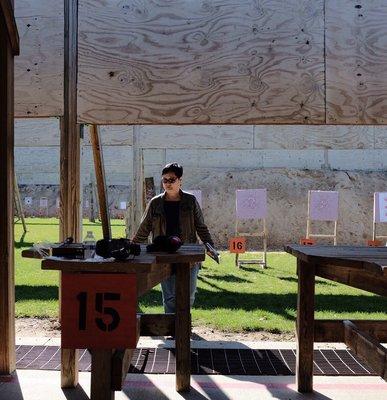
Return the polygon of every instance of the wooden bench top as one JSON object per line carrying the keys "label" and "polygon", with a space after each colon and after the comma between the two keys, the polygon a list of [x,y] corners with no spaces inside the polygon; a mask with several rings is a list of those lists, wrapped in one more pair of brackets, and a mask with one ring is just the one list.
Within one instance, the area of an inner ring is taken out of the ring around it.
{"label": "wooden bench top", "polygon": [[[42,260],[42,269],[47,270],[60,270],[64,272],[104,272],[108,273],[112,272],[133,273],[153,272],[158,265],[163,264],[194,263],[203,261],[205,258],[205,249],[204,245],[196,244],[185,244],[175,253],[161,253],[163,252],[147,253],[144,245],[141,246],[141,254],[133,258],[129,257],[129,259],[121,261],[112,261],[100,259],[93,261],[89,261],[74,259],[70,259],[55,257],[49,257]],[[39,258],[34,251],[29,249],[22,252],[23,257]]]}
{"label": "wooden bench top", "polygon": [[364,270],[374,275],[387,277],[387,247],[350,246],[332,246],[318,245],[308,246],[292,244],[284,246],[285,251],[306,262],[312,262],[321,265],[333,265],[347,267]]}

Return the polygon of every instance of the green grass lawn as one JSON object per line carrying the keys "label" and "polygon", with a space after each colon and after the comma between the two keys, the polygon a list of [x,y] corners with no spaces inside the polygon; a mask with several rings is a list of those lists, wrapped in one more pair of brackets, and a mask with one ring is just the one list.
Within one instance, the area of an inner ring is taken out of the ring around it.
{"label": "green grass lawn", "polygon": [[[230,331],[249,331],[264,330],[274,332],[293,331],[296,310],[297,278],[295,272],[295,258],[283,252],[272,252],[268,254],[268,268],[263,270],[258,266],[252,265],[244,266],[238,269],[234,266],[234,257],[227,252],[222,252],[221,266],[210,259],[206,260],[199,275],[197,299],[192,314],[194,326],[205,325],[213,328]],[[54,317],[58,315],[58,272],[40,270],[40,260],[26,259],[21,258],[21,250],[31,246],[33,242],[49,241],[53,242],[58,241],[58,219],[27,218],[28,231],[21,243],[22,229],[20,222],[15,225],[16,251],[15,255],[16,277],[16,316],[21,317]],[[337,283],[317,278],[316,291],[316,318],[387,319],[387,299]],[[140,299],[139,307],[142,312],[162,313],[160,287],[158,286]],[[115,219],[112,223],[112,237],[124,237],[124,222]],[[97,239],[102,237],[101,223],[92,224],[84,219],[84,232],[92,229]],[[251,253],[243,258],[257,258],[257,253]]]}

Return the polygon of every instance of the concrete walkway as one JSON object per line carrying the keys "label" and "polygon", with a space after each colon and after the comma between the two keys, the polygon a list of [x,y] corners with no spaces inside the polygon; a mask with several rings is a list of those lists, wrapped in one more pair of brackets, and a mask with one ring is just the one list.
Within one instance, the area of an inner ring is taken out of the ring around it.
{"label": "concrete walkway", "polygon": [[[215,400],[261,400],[272,399],[291,400],[295,399],[344,400],[387,400],[387,383],[378,377],[348,377],[314,376],[314,394],[302,395],[296,391],[295,376],[243,376],[193,375],[191,379],[191,392],[180,394],[175,392],[175,375],[158,375],[154,374],[148,375],[132,374],[127,376],[123,390],[115,395],[115,400],[126,400],[130,399],[143,400],[189,399],[198,400],[210,399]],[[60,389],[60,373],[56,371],[26,370],[18,370],[13,376],[0,378],[0,400],[89,400],[90,373],[85,372],[79,373],[79,384],[77,388],[64,390]],[[199,341],[194,346],[207,346],[212,348],[216,346],[234,348],[238,346],[256,348],[294,348],[295,343],[276,342],[232,343],[222,342],[211,342]],[[51,345],[58,344],[58,339],[40,338],[17,338],[17,344],[42,344]],[[145,346],[166,346],[164,341],[149,339],[138,345]],[[324,346],[332,349],[332,344]],[[344,348],[341,343],[337,348]]]}

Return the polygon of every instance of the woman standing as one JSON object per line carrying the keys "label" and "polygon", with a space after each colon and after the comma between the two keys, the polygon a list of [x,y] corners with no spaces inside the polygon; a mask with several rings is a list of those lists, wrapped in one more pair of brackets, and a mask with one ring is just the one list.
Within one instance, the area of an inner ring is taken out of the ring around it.
{"label": "woman standing", "polygon": [[[162,183],[164,191],[163,193],[151,199],[146,209],[139,227],[133,239],[134,242],[146,242],[150,233],[152,233],[152,239],[158,236],[178,236],[185,243],[198,243],[197,236],[201,239],[203,243],[208,243],[213,247],[213,241],[207,227],[204,222],[203,215],[199,204],[194,195],[188,193],[181,190],[183,170],[183,167],[177,163],[170,163],[165,166],[162,171]],[[175,276],[173,275],[161,283],[164,309],[166,313],[175,313]],[[197,278],[200,267],[200,263],[196,263],[191,269],[190,290],[190,301],[192,307],[195,298],[197,283]]]}

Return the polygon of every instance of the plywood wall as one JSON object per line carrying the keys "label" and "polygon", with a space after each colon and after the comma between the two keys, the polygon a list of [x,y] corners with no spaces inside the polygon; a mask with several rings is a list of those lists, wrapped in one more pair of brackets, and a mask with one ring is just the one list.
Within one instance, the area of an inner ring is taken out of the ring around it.
{"label": "plywood wall", "polygon": [[323,0],[275,0],[267,1],[245,0],[216,0],[208,1],[172,0],[167,2],[127,0],[82,0],[80,4],[79,65],[79,121],[113,124],[209,124],[226,123],[241,124],[264,123],[321,123],[325,122],[324,97],[324,52],[323,45],[324,31]]}
{"label": "plywood wall", "polygon": [[387,0],[326,0],[326,79],[327,123],[364,124],[387,124]]}
{"label": "plywood wall", "polygon": [[20,38],[21,47],[19,56],[15,58],[15,117],[38,117],[59,116],[63,115],[63,42],[64,38],[63,11],[63,0],[16,0],[15,5],[15,15]]}
{"label": "plywood wall", "polygon": [[[387,124],[387,0],[170,0],[166,1],[112,0],[79,0],[79,121],[102,124],[248,124]],[[21,39],[21,56],[16,58],[15,77],[15,113],[21,117],[59,116],[63,114],[63,0],[18,0],[15,5],[18,27]],[[321,144],[330,138],[321,137]]]}

